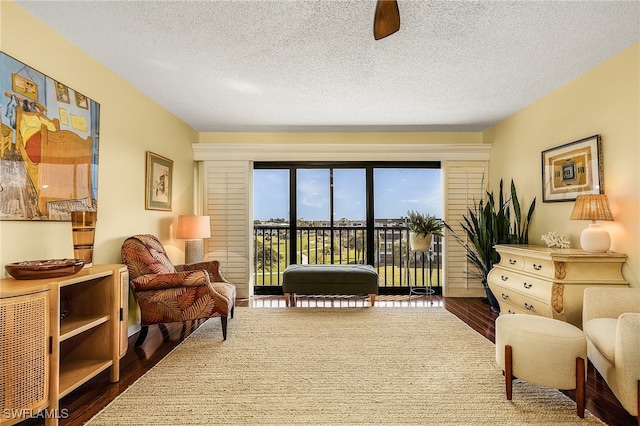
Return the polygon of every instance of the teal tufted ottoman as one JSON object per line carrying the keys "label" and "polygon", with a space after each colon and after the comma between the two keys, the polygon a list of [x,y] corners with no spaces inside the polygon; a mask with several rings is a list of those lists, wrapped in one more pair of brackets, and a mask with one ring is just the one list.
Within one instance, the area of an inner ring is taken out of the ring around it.
{"label": "teal tufted ottoman", "polygon": [[370,296],[370,305],[374,307],[375,297],[378,293],[378,274],[371,265],[322,265],[296,264],[287,266],[283,274],[283,290],[287,306],[295,306],[295,294],[337,294],[341,295],[360,294],[366,294]]}

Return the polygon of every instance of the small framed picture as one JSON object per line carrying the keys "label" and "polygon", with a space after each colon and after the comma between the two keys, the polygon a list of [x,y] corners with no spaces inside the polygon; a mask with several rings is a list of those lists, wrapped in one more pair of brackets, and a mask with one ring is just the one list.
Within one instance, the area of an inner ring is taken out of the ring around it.
{"label": "small framed picture", "polygon": [[88,100],[86,96],[78,92],[75,92],[75,96],[76,106],[80,108],[87,109],[88,109]]}
{"label": "small framed picture", "polygon": [[55,83],[56,97],[57,101],[60,102],[69,104],[70,102],[69,92],[69,88],[65,85],[61,83],[56,81]]}
{"label": "small framed picture", "polygon": [[146,181],[145,208],[148,210],[158,210],[171,211],[172,195],[173,165],[173,161],[154,153],[147,151],[146,156]]}
{"label": "small framed picture", "polygon": [[16,93],[24,96],[35,101],[38,101],[38,85],[33,81],[16,73],[11,73],[12,81],[12,90]]}
{"label": "small framed picture", "polygon": [[542,170],[543,202],[574,201],[578,195],[589,194],[599,194],[604,193],[601,140],[600,135],[595,135],[577,141],[546,150],[542,152]]}

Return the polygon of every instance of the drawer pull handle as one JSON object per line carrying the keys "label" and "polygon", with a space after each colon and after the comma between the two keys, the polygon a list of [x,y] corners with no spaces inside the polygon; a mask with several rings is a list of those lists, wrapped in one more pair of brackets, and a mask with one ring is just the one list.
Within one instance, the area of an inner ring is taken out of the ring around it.
{"label": "drawer pull handle", "polygon": [[506,281],[508,280],[508,276],[506,276],[502,275],[501,278],[502,281]]}
{"label": "drawer pull handle", "polygon": [[526,310],[529,310],[530,311],[534,309],[533,305],[530,305],[527,303],[524,304]]}
{"label": "drawer pull handle", "polygon": [[508,300],[509,298],[509,296],[503,293],[502,292],[501,296],[503,300]]}
{"label": "drawer pull handle", "polygon": [[510,265],[514,265],[518,262],[517,261],[513,259],[509,259],[509,261],[508,261]]}
{"label": "drawer pull handle", "polygon": [[529,289],[532,288],[533,284],[529,284],[525,282],[524,281],[523,285],[525,289]]}
{"label": "drawer pull handle", "polygon": [[533,269],[537,271],[540,271],[542,269],[542,265],[533,264]]}

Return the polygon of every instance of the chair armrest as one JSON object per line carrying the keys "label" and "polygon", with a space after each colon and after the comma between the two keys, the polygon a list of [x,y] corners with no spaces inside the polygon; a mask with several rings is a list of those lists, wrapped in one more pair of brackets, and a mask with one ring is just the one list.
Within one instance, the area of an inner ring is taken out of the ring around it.
{"label": "chair armrest", "polygon": [[640,313],[640,288],[618,288],[596,287],[589,287],[584,290],[583,311],[583,325],[590,320],[596,318],[618,318],[622,313],[629,312],[636,312]]}
{"label": "chair armrest", "polygon": [[173,273],[161,274],[148,274],[137,277],[130,282],[134,292],[165,289],[172,288],[203,286],[205,285],[210,286],[210,281],[209,276],[203,269],[196,271],[185,271]]}
{"label": "chair armrest", "polygon": [[630,377],[640,378],[640,313],[624,313],[618,318],[616,330],[615,342],[615,362],[616,368],[625,368],[624,374]]}
{"label": "chair armrest", "polygon": [[175,267],[177,271],[185,271],[206,270],[212,282],[225,282],[230,283],[222,274],[220,271],[220,261],[213,261],[201,262],[190,264],[176,265]]}

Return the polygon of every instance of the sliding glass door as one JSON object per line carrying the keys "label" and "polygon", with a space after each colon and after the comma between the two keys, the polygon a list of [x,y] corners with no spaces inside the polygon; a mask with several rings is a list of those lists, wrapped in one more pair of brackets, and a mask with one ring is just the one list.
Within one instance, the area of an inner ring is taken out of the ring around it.
{"label": "sliding glass door", "polygon": [[288,264],[370,264],[378,269],[382,287],[406,287],[412,272],[414,284],[418,282],[418,268],[423,268],[424,258],[416,258],[408,250],[407,210],[417,210],[441,217],[442,207],[440,165],[436,162],[382,163],[256,163],[254,173],[254,222],[255,280],[257,295],[260,287],[280,287],[282,273]]}

